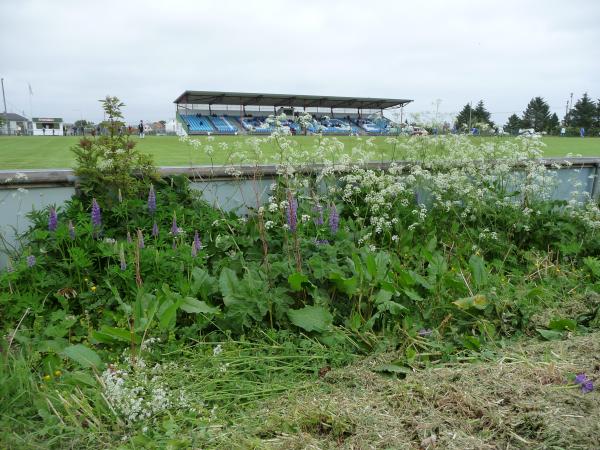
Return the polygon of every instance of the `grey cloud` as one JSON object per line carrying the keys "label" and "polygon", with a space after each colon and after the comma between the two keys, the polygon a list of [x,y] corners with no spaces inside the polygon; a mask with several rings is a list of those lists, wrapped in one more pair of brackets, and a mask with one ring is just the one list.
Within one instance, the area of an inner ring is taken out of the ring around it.
{"label": "grey cloud", "polygon": [[280,92],[315,94],[405,97],[416,99],[407,111],[429,110],[434,99],[442,99],[441,111],[457,112],[467,101],[484,99],[497,122],[503,123],[512,111],[522,112],[531,96],[543,95],[560,116],[570,91],[579,97],[585,90],[595,97],[600,96],[598,82],[600,29],[597,25],[600,3],[594,0],[562,1],[422,1],[418,2],[390,1],[183,1],[8,1],[0,3],[1,76],[5,78],[9,104],[14,111],[30,114],[27,82],[33,86],[33,114],[77,119],[80,115],[96,121],[101,117],[97,100],[107,94],[118,95],[127,105],[125,112],[128,121],[165,119],[174,116],[173,99],[184,89]]}

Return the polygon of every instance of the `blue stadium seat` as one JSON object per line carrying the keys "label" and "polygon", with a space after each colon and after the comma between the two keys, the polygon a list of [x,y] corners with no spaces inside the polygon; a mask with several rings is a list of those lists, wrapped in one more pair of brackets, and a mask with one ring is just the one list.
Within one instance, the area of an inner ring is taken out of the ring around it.
{"label": "blue stadium seat", "polygon": [[211,116],[210,119],[213,125],[219,133],[228,134],[233,134],[237,132],[237,128],[230,123],[224,116]]}
{"label": "blue stadium seat", "polygon": [[211,133],[215,131],[215,129],[207,118],[203,116],[189,115],[185,115],[181,114],[180,117],[187,123],[190,132],[205,133]]}

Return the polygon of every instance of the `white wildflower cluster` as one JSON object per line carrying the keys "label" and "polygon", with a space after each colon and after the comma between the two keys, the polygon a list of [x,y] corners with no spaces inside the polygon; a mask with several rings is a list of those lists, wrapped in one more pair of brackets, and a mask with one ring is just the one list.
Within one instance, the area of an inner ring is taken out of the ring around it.
{"label": "white wildflower cluster", "polygon": [[172,397],[166,388],[160,384],[147,379],[143,380],[139,380],[131,377],[128,371],[109,368],[102,373],[101,378],[105,398],[114,410],[121,414],[126,421],[130,423],[147,419],[166,411],[173,406]]}

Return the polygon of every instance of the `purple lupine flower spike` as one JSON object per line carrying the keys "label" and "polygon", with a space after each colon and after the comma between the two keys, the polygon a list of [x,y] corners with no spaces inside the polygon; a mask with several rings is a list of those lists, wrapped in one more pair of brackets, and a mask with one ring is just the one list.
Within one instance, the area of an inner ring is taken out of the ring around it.
{"label": "purple lupine flower spike", "polygon": [[198,232],[196,231],[194,236],[194,240],[192,246],[192,256],[196,258],[197,252],[201,250],[202,246],[201,240],[200,240]]}
{"label": "purple lupine flower spike", "polygon": [[581,392],[585,394],[591,392],[594,388],[592,380],[588,379],[586,375],[583,373],[579,373],[575,378],[575,384],[576,384],[580,385],[581,391]]}
{"label": "purple lupine flower spike", "polygon": [[69,231],[69,235],[72,241],[73,240],[74,240],[76,235],[74,226],[71,220],[70,219],[68,226]]}
{"label": "purple lupine flower spike", "polygon": [[159,230],[158,226],[156,222],[153,223],[152,232],[152,237],[157,238],[159,234]]}
{"label": "purple lupine flower spike", "polygon": [[137,238],[138,248],[143,249],[145,246],[143,234],[141,230],[139,229],[138,228],[137,234]]}
{"label": "purple lupine flower spike", "polygon": [[289,192],[288,195],[287,219],[287,224],[291,232],[295,232],[297,228],[297,209],[298,205],[297,201],[291,192]]}
{"label": "purple lupine flower spike", "polygon": [[101,211],[99,206],[95,198],[94,197],[92,201],[91,220],[94,227],[100,227],[102,223],[101,218]]}
{"label": "purple lupine flower spike", "polygon": [[335,204],[332,204],[329,214],[329,226],[332,234],[333,234],[337,233],[339,225],[339,215],[336,208]]}
{"label": "purple lupine flower spike", "polygon": [[27,258],[27,265],[30,269],[31,268],[36,265],[36,257],[33,255],[29,255]]}
{"label": "purple lupine flower spike", "polygon": [[179,233],[179,229],[177,225],[176,216],[175,214],[174,214],[172,222],[171,233],[175,236],[177,236]]}
{"label": "purple lupine flower spike", "polygon": [[152,214],[154,214],[156,210],[156,197],[153,185],[151,185],[149,191],[147,204],[149,212]]}
{"label": "purple lupine flower spike", "polygon": [[315,224],[315,225],[319,226],[324,224],[323,207],[322,205],[317,204],[313,209],[313,211],[317,212],[317,216],[313,219]]}
{"label": "purple lupine flower spike", "polygon": [[48,226],[48,230],[53,232],[57,229],[58,223],[57,214],[55,208],[51,207],[49,213]]}
{"label": "purple lupine flower spike", "polygon": [[125,271],[127,269],[127,265],[124,252],[123,246],[121,243],[119,255],[120,257],[120,269],[121,271]]}

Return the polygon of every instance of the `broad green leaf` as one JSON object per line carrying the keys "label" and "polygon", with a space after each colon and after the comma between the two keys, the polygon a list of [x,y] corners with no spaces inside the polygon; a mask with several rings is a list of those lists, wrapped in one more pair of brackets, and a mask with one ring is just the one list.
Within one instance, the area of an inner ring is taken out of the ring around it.
{"label": "broad green leaf", "polygon": [[179,305],[171,300],[165,300],[161,305],[158,311],[157,315],[159,322],[160,327],[163,329],[167,329],[171,328],[174,324],[177,310]]}
{"label": "broad green leaf", "polygon": [[219,285],[224,302],[225,305],[228,306],[236,302],[235,294],[239,281],[235,272],[231,269],[225,266],[220,273],[219,281]]}
{"label": "broad green leaf", "polygon": [[393,293],[389,291],[382,289],[375,294],[374,299],[375,303],[390,301],[393,296]]}
{"label": "broad green leaf", "polygon": [[553,319],[548,326],[549,329],[554,330],[562,331],[564,330],[575,331],[577,327],[577,321],[570,319]]}
{"label": "broad green leaf", "polygon": [[412,373],[412,369],[408,367],[396,364],[384,364],[375,367],[372,369],[374,372],[386,374],[391,375],[395,375],[401,378],[405,378],[408,375]]}
{"label": "broad green leaf", "polygon": [[290,320],[293,324],[309,332],[311,331],[322,332],[326,331],[331,325],[333,318],[330,312],[322,306],[305,306],[304,308],[296,310],[289,310],[287,313]]}
{"label": "broad green leaf", "polygon": [[411,289],[404,289],[403,291],[405,295],[409,297],[411,300],[416,301],[423,301],[423,298],[415,291]]}
{"label": "broad green leaf", "polygon": [[192,271],[192,276],[191,293],[194,295],[200,294],[202,298],[206,299],[207,297],[215,292],[215,287],[216,281],[214,277],[210,276],[207,271],[196,266]]}
{"label": "broad green leaf", "polygon": [[132,335],[130,330],[122,328],[111,327],[104,325],[97,332],[93,333],[93,337],[102,342],[106,342],[106,340],[111,340],[125,342],[129,343],[133,341],[134,343],[139,345],[141,342],[141,337],[134,333]]}
{"label": "broad green leaf", "polygon": [[426,289],[428,290],[432,290],[434,288],[433,287],[429,281],[419,274],[413,271],[408,272],[414,282],[415,283],[420,285]]}
{"label": "broad green leaf", "polygon": [[426,246],[427,250],[428,250],[432,253],[435,249],[437,245],[437,237],[435,236],[433,236],[428,242]]}
{"label": "broad green leaf", "polygon": [[487,298],[483,294],[479,294],[474,296],[462,298],[455,301],[452,303],[461,309],[466,310],[473,308],[480,310],[482,310],[486,308],[488,304]]}
{"label": "broad green leaf", "polygon": [[219,312],[219,308],[208,305],[206,302],[197,300],[197,299],[190,297],[185,297],[182,302],[180,306],[182,310],[188,313],[192,313],[199,314],[197,313],[210,314],[214,314]]}
{"label": "broad green leaf", "polygon": [[463,346],[468,349],[472,350],[477,351],[479,350],[481,346],[481,342],[479,338],[475,336],[464,336],[462,340]]}
{"label": "broad green leaf", "polygon": [[562,339],[563,335],[563,332],[558,331],[554,330],[550,330],[540,329],[539,328],[535,330],[545,339],[548,340],[557,340]]}
{"label": "broad green leaf", "polygon": [[101,368],[103,364],[98,354],[94,351],[82,344],[76,344],[65,348],[62,352],[63,355],[71,359],[79,364],[84,367],[96,368],[97,369]]}
{"label": "broad green leaf", "polygon": [[318,256],[314,256],[309,259],[308,264],[312,271],[316,279],[321,279],[325,278],[331,269],[329,268],[327,263],[323,259],[322,257]]}
{"label": "broad green leaf", "polygon": [[288,282],[290,286],[293,291],[301,291],[302,289],[302,284],[305,283],[309,283],[309,280],[307,276],[299,272],[296,272],[288,276]]}
{"label": "broad green leaf", "polygon": [[345,278],[340,274],[335,272],[330,274],[329,279],[335,283],[338,290],[349,295],[354,295],[357,291],[358,285],[358,281],[356,277]]}
{"label": "broad green leaf", "polygon": [[472,255],[469,260],[469,267],[476,287],[480,287],[487,282],[487,273],[484,260],[480,256]]}
{"label": "broad green leaf", "polygon": [[89,374],[84,372],[79,372],[78,371],[65,374],[64,379],[65,382],[74,385],[80,385],[78,386],[84,385],[92,387],[97,387],[97,382],[95,378]]}

